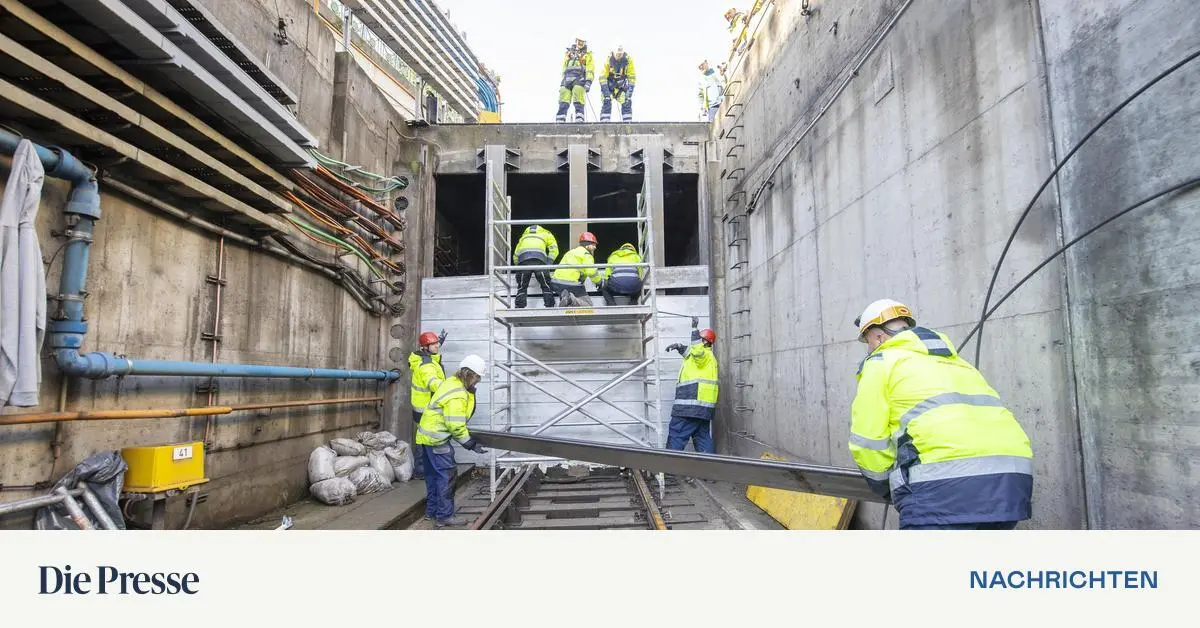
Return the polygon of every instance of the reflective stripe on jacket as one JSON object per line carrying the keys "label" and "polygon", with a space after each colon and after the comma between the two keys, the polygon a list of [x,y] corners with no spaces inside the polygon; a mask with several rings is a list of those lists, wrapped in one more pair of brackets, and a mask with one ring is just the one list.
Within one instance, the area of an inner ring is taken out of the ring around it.
{"label": "reflective stripe on jacket", "polygon": [[921,525],[1020,521],[1031,517],[1032,451],[1026,433],[977,369],[958,356],[948,337],[932,330],[919,327],[897,333],[864,359],[857,376],[859,386],[853,403],[849,449],[864,476],[879,495],[890,496],[900,514],[901,525]]}
{"label": "reflective stripe on jacket", "polygon": [[444,444],[452,438],[460,443],[464,443],[471,439],[466,424],[475,411],[475,393],[467,391],[459,377],[453,376],[443,382],[423,413],[415,438],[416,444],[434,446]]}
{"label": "reflective stripe on jacket", "polygon": [[576,74],[581,74],[584,81],[592,81],[594,78],[594,71],[593,56],[590,50],[586,50],[581,53],[575,50],[569,50],[564,56],[562,67],[562,71],[565,76],[569,72]]}
{"label": "reflective stripe on jacket", "polygon": [[411,374],[410,381],[410,399],[413,410],[423,412],[431,397],[432,392],[437,390],[438,385],[446,378],[441,362],[441,355],[422,352],[411,352],[408,360]]}
{"label": "reflective stripe on jacket", "polygon": [[525,230],[516,245],[513,257],[514,263],[520,263],[534,258],[545,265],[552,264],[557,259],[559,251],[556,239],[552,232],[540,226],[532,225]]}
{"label": "reflective stripe on jacket", "polygon": [[691,418],[709,420],[714,419],[719,389],[717,360],[712,351],[701,341],[698,330],[692,330],[692,342],[685,355],[678,379],[671,417]]}
{"label": "reflective stripe on jacket", "polygon": [[634,63],[632,58],[627,52],[621,60],[617,60],[614,56],[610,55],[607,59],[601,73],[601,81],[607,81],[611,80],[617,82],[625,81],[630,85],[636,84],[636,72]]}
{"label": "reflective stripe on jacket", "polygon": [[643,263],[642,257],[636,250],[622,246],[610,255],[607,262],[610,266],[604,270],[603,278],[607,279],[623,276],[630,277],[639,280],[643,278],[645,270],[643,267],[625,266],[619,266],[620,263],[631,264]]}
{"label": "reflective stripe on jacket", "polygon": [[[583,277],[597,279],[598,272],[596,268],[557,268],[552,275],[552,279],[565,284],[583,284]],[[563,265],[580,264],[594,264],[595,262],[592,254],[588,252],[586,248],[579,246],[565,253],[559,263]]]}

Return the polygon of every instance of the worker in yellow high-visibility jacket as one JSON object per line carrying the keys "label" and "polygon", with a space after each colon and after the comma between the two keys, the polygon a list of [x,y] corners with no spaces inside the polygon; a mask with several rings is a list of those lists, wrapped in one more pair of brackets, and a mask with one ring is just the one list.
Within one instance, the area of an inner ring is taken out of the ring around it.
{"label": "worker in yellow high-visibility jacket", "polygon": [[614,98],[621,106],[621,118],[623,122],[632,121],[632,97],[636,82],[636,71],[633,58],[625,52],[623,45],[618,45],[605,62],[600,77],[600,85],[602,100],[600,115],[600,122],[607,122],[611,121],[612,105]]}
{"label": "worker in yellow high-visibility jacket", "polygon": [[[536,265],[545,266],[554,264],[559,254],[559,249],[554,233],[538,225],[530,225],[523,233],[514,249],[513,260],[516,265]],[[528,290],[531,277],[536,277],[542,292],[545,307],[554,307],[554,292],[551,288],[548,271],[540,270],[537,271],[517,271],[517,292],[514,305],[518,309],[526,307]]]}
{"label": "worker in yellow high-visibility jacket", "polygon": [[[430,400],[432,393],[446,378],[443,368],[440,350],[447,336],[444,330],[439,335],[427,330],[418,337],[419,349],[410,353],[408,360],[410,368],[410,397],[414,429],[419,425],[424,411]],[[414,439],[414,478],[419,480],[424,478],[424,466],[420,445],[416,445]]]}
{"label": "worker in yellow high-visibility jacket", "polygon": [[628,265],[642,263],[642,257],[632,243],[625,243],[610,255],[606,262],[610,265],[605,269],[601,279],[600,290],[607,305],[616,305],[615,296],[629,297],[630,303],[636,305],[642,289],[642,282],[645,272],[645,268]]}
{"label": "worker in yellow high-visibility jacket", "polygon": [[573,104],[575,116],[573,122],[583,122],[585,118],[585,100],[594,79],[593,57],[585,39],[576,38],[573,46],[567,48],[562,65],[562,79],[560,84],[558,109],[555,122],[566,122],[569,107]]}
{"label": "worker in yellow high-visibility jacket", "polygon": [[[594,283],[599,283],[599,274],[597,268],[565,268],[561,267],[555,269],[551,277],[551,288],[560,299],[559,306],[568,305],[577,300],[590,305],[590,299],[587,295],[585,279],[591,279]],[[559,263],[561,265],[594,265],[595,261],[593,256],[598,243],[596,236],[590,232],[584,232],[580,237],[579,246],[565,253]]]}
{"label": "worker in yellow high-visibility jacket", "polygon": [[1033,477],[1031,444],[1025,432],[979,371],[959,356],[947,336],[917,325],[913,311],[897,301],[885,299],[871,303],[855,322],[860,341],[868,345],[869,353],[859,367],[857,392],[853,402],[849,450],[871,488],[896,506],[901,529],[1013,529],[1017,522],[1031,518]]}
{"label": "worker in yellow high-visibility jacket", "polygon": [[715,418],[719,389],[717,359],[712,349],[716,339],[715,331],[711,329],[698,330],[698,318],[692,318],[691,346],[678,343],[666,347],[668,351],[677,351],[684,358],[678,378],[666,445],[667,449],[683,451],[689,440],[694,441],[695,451],[699,453],[716,453],[712,437],[712,422]]}
{"label": "worker in yellow high-visibility jacket", "polygon": [[480,356],[468,355],[460,364],[456,373],[442,383],[427,406],[417,432],[416,443],[422,446],[426,470],[425,479],[427,492],[426,517],[435,520],[437,527],[458,526],[467,524],[466,518],[454,516],[455,510],[453,495],[456,466],[451,440],[457,441],[466,449],[481,453],[489,451],[471,437],[466,425],[475,410],[475,391],[486,370],[486,364]]}

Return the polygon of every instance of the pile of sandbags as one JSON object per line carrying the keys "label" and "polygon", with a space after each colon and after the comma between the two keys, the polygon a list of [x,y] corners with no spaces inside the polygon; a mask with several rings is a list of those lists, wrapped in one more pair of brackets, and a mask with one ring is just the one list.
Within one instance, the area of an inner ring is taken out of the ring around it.
{"label": "pile of sandbags", "polygon": [[343,505],[353,502],[356,496],[387,490],[393,482],[406,482],[411,479],[413,471],[413,456],[409,444],[399,440],[390,432],[382,431],[377,433],[363,432],[357,435],[356,439],[338,438],[311,451],[308,466],[308,476],[310,484],[310,493],[321,502],[330,505]]}

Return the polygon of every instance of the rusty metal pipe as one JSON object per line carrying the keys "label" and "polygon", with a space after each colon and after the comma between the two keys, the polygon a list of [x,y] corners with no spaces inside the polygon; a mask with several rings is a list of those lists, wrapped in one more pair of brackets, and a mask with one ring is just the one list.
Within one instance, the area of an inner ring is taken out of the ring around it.
{"label": "rusty metal pipe", "polygon": [[80,420],[110,420],[143,419],[220,415],[239,411],[358,403],[379,402],[384,401],[382,396],[338,399],[322,399],[237,405],[233,406],[219,406],[173,409],[115,410],[32,413],[0,416],[0,426]]}

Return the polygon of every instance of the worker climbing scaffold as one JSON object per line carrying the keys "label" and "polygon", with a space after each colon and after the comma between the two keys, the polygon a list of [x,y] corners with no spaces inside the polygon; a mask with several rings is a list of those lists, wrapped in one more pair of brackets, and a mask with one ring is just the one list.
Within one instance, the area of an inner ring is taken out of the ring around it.
{"label": "worker climbing scaffold", "polygon": [[636,81],[636,73],[634,61],[630,55],[625,52],[623,45],[618,45],[615,50],[611,52],[602,70],[600,84],[602,99],[600,118],[601,123],[611,121],[612,103],[614,99],[621,105],[621,119],[625,122],[632,121],[632,97]]}
{"label": "worker climbing scaffold", "polygon": [[563,62],[556,122],[566,122],[569,108],[574,105],[574,122],[583,122],[585,118],[585,102],[594,77],[593,57],[584,39],[576,38],[573,46],[567,48]]}

